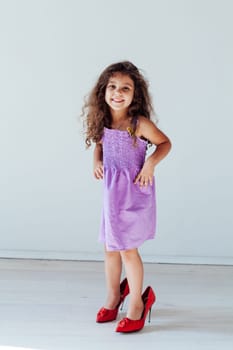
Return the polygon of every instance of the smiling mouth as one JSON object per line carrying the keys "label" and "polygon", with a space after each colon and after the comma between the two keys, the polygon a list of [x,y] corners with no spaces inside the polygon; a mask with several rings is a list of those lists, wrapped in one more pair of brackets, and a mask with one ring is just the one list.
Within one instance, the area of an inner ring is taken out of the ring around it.
{"label": "smiling mouth", "polygon": [[124,102],[125,101],[121,99],[121,100],[116,99],[112,99],[113,102],[118,103]]}

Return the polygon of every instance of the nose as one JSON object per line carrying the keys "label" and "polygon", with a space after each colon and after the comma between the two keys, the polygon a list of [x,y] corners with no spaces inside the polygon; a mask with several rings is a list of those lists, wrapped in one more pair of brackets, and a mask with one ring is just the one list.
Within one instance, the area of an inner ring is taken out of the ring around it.
{"label": "nose", "polygon": [[116,96],[121,95],[121,89],[120,88],[116,88],[115,93],[115,95],[118,95]]}

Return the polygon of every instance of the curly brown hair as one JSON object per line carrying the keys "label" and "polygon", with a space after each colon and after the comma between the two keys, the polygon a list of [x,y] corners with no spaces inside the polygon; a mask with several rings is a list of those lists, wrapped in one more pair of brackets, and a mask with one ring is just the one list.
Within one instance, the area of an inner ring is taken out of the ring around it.
{"label": "curly brown hair", "polygon": [[104,127],[111,128],[112,119],[109,107],[105,101],[105,90],[110,78],[116,73],[127,75],[134,81],[134,95],[133,100],[128,109],[128,115],[130,118],[130,122],[133,135],[135,131],[138,117],[143,116],[150,119],[153,112],[152,100],[148,91],[148,82],[135,65],[128,61],[124,61],[112,64],[105,69],[100,76],[96,84],[85,101],[85,103],[82,109],[82,116],[84,119],[84,131],[86,135],[85,143],[89,148],[92,142],[98,143],[102,137]]}

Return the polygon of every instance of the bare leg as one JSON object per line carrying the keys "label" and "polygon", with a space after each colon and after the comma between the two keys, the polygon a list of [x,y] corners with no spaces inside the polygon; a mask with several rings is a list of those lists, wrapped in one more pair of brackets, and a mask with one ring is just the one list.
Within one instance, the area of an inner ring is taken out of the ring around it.
{"label": "bare leg", "polygon": [[119,303],[120,297],[120,282],[122,270],[122,262],[120,252],[116,251],[112,251],[110,252],[105,249],[105,271],[107,290],[108,294],[107,295],[107,299],[105,304],[105,308],[110,309],[114,309],[117,305]]}
{"label": "bare leg", "polygon": [[130,291],[130,299],[129,306],[127,314],[127,317],[133,320],[140,319],[143,311],[144,306],[141,298],[143,285],[143,266],[142,261],[137,249],[130,250],[122,251],[120,253],[125,267],[126,275],[128,280]]}

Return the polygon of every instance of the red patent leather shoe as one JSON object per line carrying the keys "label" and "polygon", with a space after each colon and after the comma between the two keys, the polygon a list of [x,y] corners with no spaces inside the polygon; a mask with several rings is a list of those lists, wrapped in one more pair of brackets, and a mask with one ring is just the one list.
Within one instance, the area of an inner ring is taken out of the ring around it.
{"label": "red patent leather shoe", "polygon": [[132,320],[128,318],[127,317],[122,319],[118,324],[116,330],[116,332],[120,332],[125,333],[135,332],[141,330],[144,326],[146,317],[148,312],[149,312],[149,321],[150,323],[151,309],[151,308],[156,299],[155,293],[154,292],[152,288],[148,286],[142,295],[142,300],[144,304],[144,309],[141,318],[138,320]]}
{"label": "red patent leather shoe", "polygon": [[121,282],[120,287],[120,300],[115,309],[107,309],[103,307],[98,311],[96,319],[96,322],[100,323],[109,322],[115,320],[117,317],[119,307],[122,305],[121,308],[123,307],[123,303],[125,298],[129,293],[129,288],[127,279],[126,278]]}

